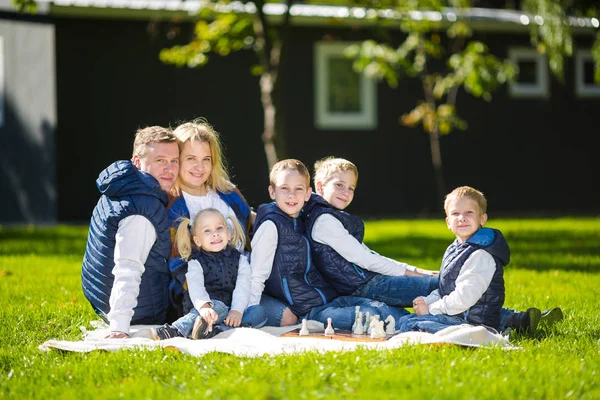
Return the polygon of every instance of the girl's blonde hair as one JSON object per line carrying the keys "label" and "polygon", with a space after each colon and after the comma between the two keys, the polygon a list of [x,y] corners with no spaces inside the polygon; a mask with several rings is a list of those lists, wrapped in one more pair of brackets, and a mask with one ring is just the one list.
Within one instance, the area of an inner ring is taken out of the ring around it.
{"label": "girl's blonde hair", "polygon": [[[210,148],[212,169],[206,183],[210,189],[225,192],[231,192],[235,186],[231,183],[223,155],[223,150],[219,134],[214,129],[205,118],[199,118],[193,121],[181,124],[172,132],[177,139],[180,151],[182,151],[184,144],[188,141],[193,142],[197,140],[208,143]],[[179,196],[181,191],[178,179],[173,189],[174,194]]]}
{"label": "girl's blonde hair", "polygon": [[183,217],[179,219],[180,221],[176,233],[175,240],[178,251],[182,259],[187,261],[196,245],[191,241],[202,217],[209,214],[216,215],[221,218],[231,233],[231,237],[229,241],[229,245],[235,248],[240,249],[245,246],[246,237],[243,229],[236,218],[226,217],[218,210],[213,208],[209,208],[199,211],[194,220],[193,224],[190,228],[191,219]]}

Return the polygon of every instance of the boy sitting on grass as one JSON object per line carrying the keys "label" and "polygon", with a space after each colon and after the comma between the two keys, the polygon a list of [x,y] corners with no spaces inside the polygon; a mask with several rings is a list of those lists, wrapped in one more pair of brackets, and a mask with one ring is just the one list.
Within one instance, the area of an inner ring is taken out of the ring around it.
{"label": "boy sitting on grass", "polygon": [[[444,207],[446,214],[447,227],[456,235],[456,239],[447,249],[443,257],[439,278],[439,287],[425,297],[417,297],[413,303],[415,314],[404,318],[400,325],[400,332],[416,330],[434,333],[449,326],[467,323],[473,325],[483,325],[500,331],[501,325],[501,311],[505,297],[503,269],[510,261],[510,249],[500,230],[483,228],[488,218],[486,213],[487,201],[481,192],[468,186],[464,186],[456,189],[446,196]],[[534,313],[531,308],[525,315],[529,314],[529,320],[534,316],[539,322],[540,314],[539,309]]]}

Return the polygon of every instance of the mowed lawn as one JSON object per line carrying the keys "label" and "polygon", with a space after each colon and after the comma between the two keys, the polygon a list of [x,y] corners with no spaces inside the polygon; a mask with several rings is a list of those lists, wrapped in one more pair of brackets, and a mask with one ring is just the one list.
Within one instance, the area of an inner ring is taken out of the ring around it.
{"label": "mowed lawn", "polygon": [[[0,227],[0,398],[41,399],[133,398],[138,399],[233,399],[237,398],[294,399],[340,398],[345,399],[489,399],[600,399],[600,220],[592,218],[547,220],[491,220],[489,226],[503,230],[511,248],[512,260],[505,272],[507,294],[505,306],[522,310],[534,306],[543,309],[560,305],[566,319],[549,332],[538,332],[534,337],[514,336],[510,339],[520,350],[468,349],[452,346],[433,347],[417,345],[389,351],[360,350],[346,353],[307,353],[302,355],[255,358],[243,358],[222,354],[193,357],[167,350],[74,353],[38,351],[38,346],[48,339],[78,340],[82,338],[80,326],[91,329],[90,321],[97,319],[81,292],[80,271],[88,227],[24,228]],[[441,220],[386,221],[367,222],[366,244],[380,253],[427,269],[438,269],[442,254],[453,237]]]}

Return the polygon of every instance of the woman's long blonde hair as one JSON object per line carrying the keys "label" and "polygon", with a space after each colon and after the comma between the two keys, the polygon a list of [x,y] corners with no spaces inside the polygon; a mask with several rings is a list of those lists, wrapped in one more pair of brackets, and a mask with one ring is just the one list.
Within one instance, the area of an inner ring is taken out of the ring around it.
{"label": "woman's long blonde hair", "polygon": [[210,214],[219,216],[223,221],[232,234],[228,244],[234,248],[241,249],[245,246],[246,237],[243,229],[236,218],[226,217],[218,210],[213,208],[207,208],[198,212],[190,229],[191,220],[185,217],[181,218],[176,232],[175,241],[179,254],[183,260],[188,260],[194,248],[195,244],[192,240],[192,236],[198,236],[196,230],[200,226],[199,223],[203,216]]}
{"label": "woman's long blonde hair", "polygon": [[[184,123],[175,128],[173,132],[177,139],[180,151],[182,151],[184,144],[188,141],[193,142],[197,140],[208,143],[210,148],[212,168],[211,173],[206,182],[210,189],[227,193],[232,191],[235,187],[230,180],[223,154],[223,149],[219,135],[205,118],[199,118],[191,122]],[[173,193],[178,197],[181,193],[179,178],[173,189]]]}

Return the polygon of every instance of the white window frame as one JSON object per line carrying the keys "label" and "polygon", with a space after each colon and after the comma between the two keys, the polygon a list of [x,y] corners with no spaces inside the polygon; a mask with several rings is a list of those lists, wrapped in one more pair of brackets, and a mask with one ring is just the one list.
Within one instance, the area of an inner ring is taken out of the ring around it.
{"label": "white window frame", "polygon": [[575,81],[576,95],[583,98],[592,97],[600,97],[600,85],[596,84],[586,84],[584,80],[584,63],[588,61],[594,61],[590,50],[577,50],[575,57]]}
{"label": "white window frame", "polygon": [[314,58],[315,78],[314,82],[315,106],[315,124],[318,129],[331,130],[338,130],[342,129],[351,130],[369,130],[377,128],[376,85],[376,80],[366,77],[363,73],[358,73],[360,78],[360,111],[356,112],[336,112],[329,110],[328,103],[328,89],[329,87],[327,65],[330,57],[343,55],[344,50],[354,42],[316,42],[314,46]]}
{"label": "white window frame", "polygon": [[509,48],[509,58],[517,67],[520,61],[536,61],[536,82],[532,84],[528,83],[510,82],[509,85],[509,91],[512,97],[549,97],[549,76],[547,59],[545,55],[538,53],[534,48]]}

